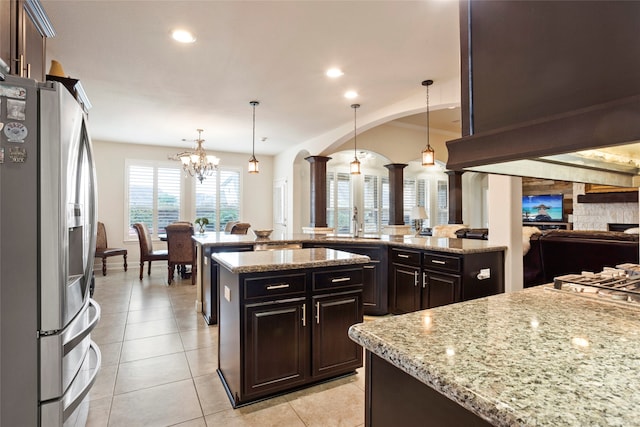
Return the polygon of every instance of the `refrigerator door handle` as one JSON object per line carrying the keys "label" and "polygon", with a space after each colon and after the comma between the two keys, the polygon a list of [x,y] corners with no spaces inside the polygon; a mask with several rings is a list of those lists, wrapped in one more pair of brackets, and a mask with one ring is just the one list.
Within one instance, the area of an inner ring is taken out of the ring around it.
{"label": "refrigerator door handle", "polygon": [[[83,385],[85,385],[69,398],[69,403],[65,402],[63,413],[63,419],[67,419],[70,414],[74,411],[91,389],[96,379],[101,367],[101,353],[97,345],[91,340],[90,347],[90,351],[92,350],[95,354],[95,366],[90,377]],[[73,392],[77,390],[69,390]]]}
{"label": "refrigerator door handle", "polygon": [[94,300],[90,298],[89,301],[89,306],[94,308],[94,315],[88,324],[86,328],[79,332],[64,343],[63,348],[63,355],[67,354],[77,346],[80,342],[86,338],[99,322],[101,314],[101,308]]}

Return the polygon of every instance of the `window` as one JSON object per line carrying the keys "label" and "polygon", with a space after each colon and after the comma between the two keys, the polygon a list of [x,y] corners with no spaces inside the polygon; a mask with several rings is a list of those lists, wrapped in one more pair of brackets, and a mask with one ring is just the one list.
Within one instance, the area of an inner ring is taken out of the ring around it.
{"label": "window", "polygon": [[163,164],[155,162],[128,164],[126,169],[127,173],[126,181],[128,188],[127,194],[128,198],[127,224],[129,227],[128,238],[136,238],[135,232],[131,225],[138,222],[145,223],[153,237],[165,233],[165,228],[169,223],[179,220],[181,216],[181,170],[179,166]]}
{"label": "window", "polygon": [[240,171],[237,169],[219,169],[217,173],[209,177],[202,182],[196,181],[195,196],[195,207],[196,217],[205,217],[210,221],[206,228],[209,231],[224,231],[227,222],[240,221]]}
{"label": "window", "polygon": [[438,219],[438,224],[448,224],[448,185],[447,181],[441,180],[437,180],[437,205],[438,211],[437,215]]}
{"label": "window", "polygon": [[351,226],[351,185],[349,173],[334,173],[327,173],[327,198],[328,202],[327,211],[327,220],[328,226],[334,228],[336,233],[349,233]]}
{"label": "window", "polygon": [[378,176],[370,175],[365,175],[363,183],[363,204],[364,208],[363,215],[363,229],[365,233],[373,233],[378,232],[380,215],[379,214],[381,207],[379,202],[380,198],[379,196],[380,192],[378,185],[379,180]]}
{"label": "window", "polygon": [[416,179],[409,179],[405,178],[403,182],[403,221],[405,225],[411,225],[411,218],[410,218],[412,210],[418,203],[417,196]]}

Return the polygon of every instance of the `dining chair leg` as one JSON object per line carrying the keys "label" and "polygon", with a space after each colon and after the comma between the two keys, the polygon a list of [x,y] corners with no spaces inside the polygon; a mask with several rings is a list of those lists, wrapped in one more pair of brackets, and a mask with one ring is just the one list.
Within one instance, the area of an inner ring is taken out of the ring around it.
{"label": "dining chair leg", "polygon": [[174,268],[172,264],[169,263],[168,266],[168,284],[171,285],[173,277]]}
{"label": "dining chair leg", "polygon": [[106,257],[103,257],[102,260],[102,272],[103,276],[106,276],[107,270],[106,261]]}
{"label": "dining chair leg", "polygon": [[150,259],[148,262],[148,275],[150,275],[151,271],[151,265],[152,263]]}
{"label": "dining chair leg", "polygon": [[140,264],[140,270],[139,279],[142,280],[143,278],[144,265],[144,261],[141,261]]}
{"label": "dining chair leg", "polygon": [[128,267],[127,262],[127,256],[126,252],[123,256],[124,260],[124,271],[126,272]]}

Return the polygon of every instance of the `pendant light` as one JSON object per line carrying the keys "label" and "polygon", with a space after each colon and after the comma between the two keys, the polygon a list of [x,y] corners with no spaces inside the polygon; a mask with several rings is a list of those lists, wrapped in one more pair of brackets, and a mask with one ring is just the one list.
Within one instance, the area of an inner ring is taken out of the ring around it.
{"label": "pendant light", "polygon": [[356,141],[357,137],[356,114],[357,109],[360,107],[360,104],[352,104],[351,106],[354,110],[354,160],[350,164],[350,173],[354,175],[360,175],[360,162],[357,157],[357,143]]}
{"label": "pendant light", "polygon": [[259,163],[255,156],[255,108],[259,105],[259,101],[251,101],[250,104],[253,108],[253,134],[252,151],[252,155],[249,160],[248,167],[248,173],[255,174],[259,173]]}
{"label": "pendant light", "polygon": [[422,82],[422,85],[426,87],[426,102],[427,108],[426,121],[427,125],[426,130],[426,139],[427,143],[425,148],[422,152],[422,166],[433,166],[435,163],[435,153],[433,149],[429,143],[429,134],[430,130],[429,123],[429,86],[433,84],[433,80],[426,80]]}

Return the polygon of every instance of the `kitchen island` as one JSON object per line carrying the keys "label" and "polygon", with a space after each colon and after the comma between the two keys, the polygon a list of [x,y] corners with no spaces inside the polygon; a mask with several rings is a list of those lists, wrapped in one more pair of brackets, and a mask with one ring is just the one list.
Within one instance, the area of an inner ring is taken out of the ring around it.
{"label": "kitchen island", "polygon": [[218,373],[234,408],[254,401],[349,373],[362,366],[362,348],[348,338],[348,327],[363,320],[362,290],[363,282],[363,265],[370,261],[368,257],[324,248],[310,248],[249,252],[234,252],[216,253],[211,256],[219,265],[219,286]]}
{"label": "kitchen island", "polygon": [[580,426],[594,425],[627,426],[638,425],[637,409],[640,405],[640,310],[636,307],[585,298],[576,293],[569,293],[544,286],[539,286],[518,292],[493,296],[355,325],[350,328],[350,337],[365,348],[367,384],[365,426],[420,425]]}
{"label": "kitchen island", "polygon": [[[218,320],[217,306],[219,265],[210,259],[212,254],[221,252],[260,251],[287,248],[329,248],[369,256],[371,261],[366,265],[363,289],[363,300],[365,315],[383,315],[389,312],[398,313],[500,293],[504,291],[504,253],[506,247],[493,244],[489,241],[469,239],[406,236],[364,235],[356,238],[346,235],[275,234],[267,239],[258,239],[251,235],[232,235],[219,232],[194,235],[198,250],[198,266],[196,310],[202,314],[208,324],[215,324]],[[480,275],[481,270],[489,271],[488,275]]]}

